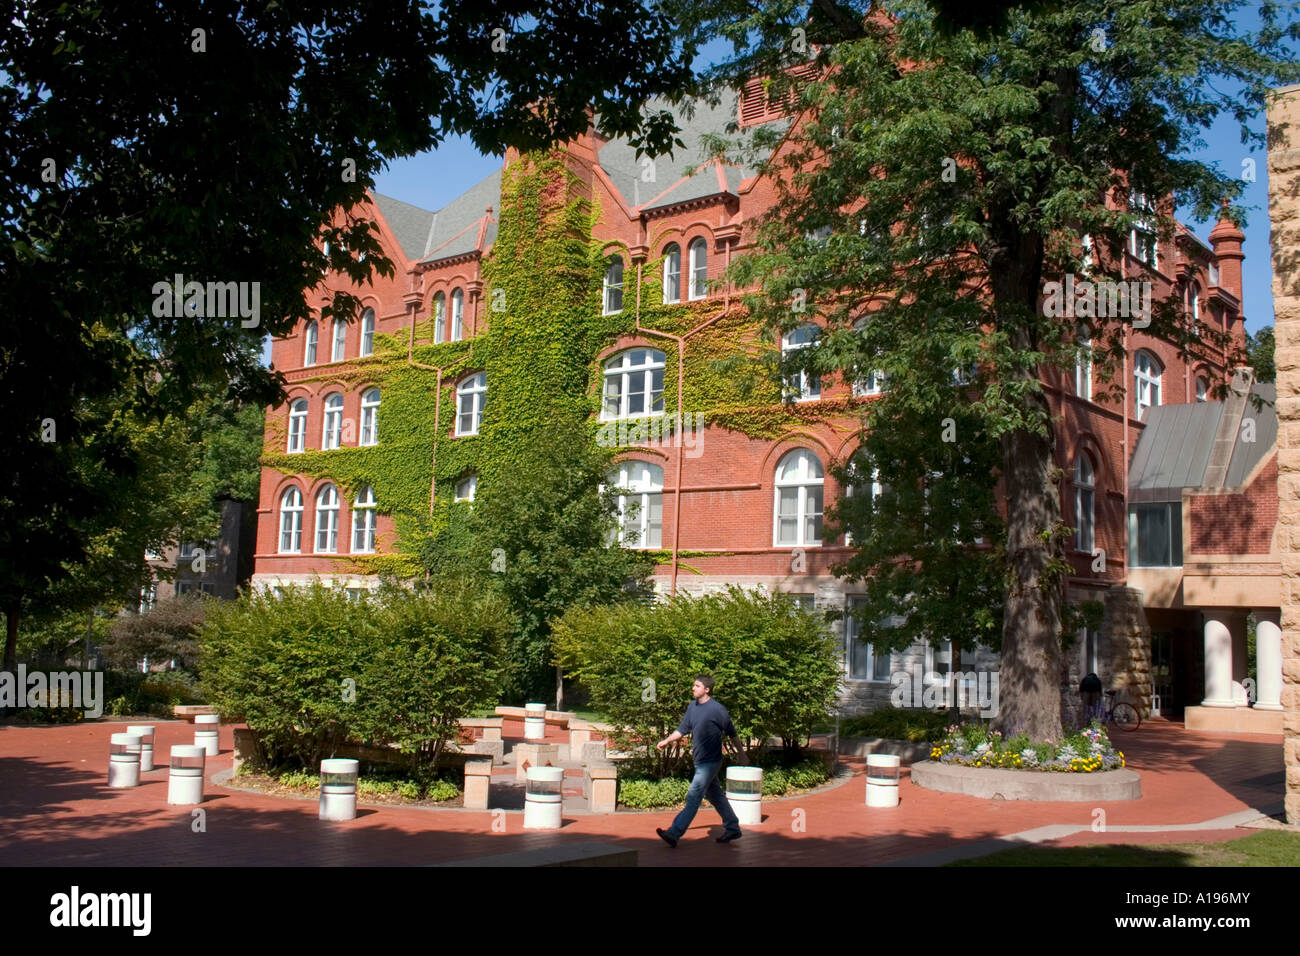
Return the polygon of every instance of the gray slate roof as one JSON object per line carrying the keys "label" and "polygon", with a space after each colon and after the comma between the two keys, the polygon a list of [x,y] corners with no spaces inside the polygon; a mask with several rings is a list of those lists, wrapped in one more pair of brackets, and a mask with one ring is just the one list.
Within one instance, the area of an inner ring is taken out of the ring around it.
{"label": "gray slate roof", "polygon": [[[449,203],[436,213],[427,235],[420,261],[432,261],[471,252],[477,249],[479,227],[488,207],[492,207],[494,219],[499,215],[502,173],[499,168],[489,176]],[[484,247],[488,247],[495,236],[495,224],[489,227]]]}
{"label": "gray slate roof", "polygon": [[374,194],[374,200],[385,220],[395,235],[406,257],[411,260],[419,259],[423,255],[430,228],[436,213],[381,194]]}
{"label": "gray slate roof", "polygon": [[[1180,501],[1182,489],[1202,487],[1224,409],[1223,402],[1197,402],[1153,407],[1146,411],[1146,426],[1137,443],[1130,468],[1129,499],[1131,503]],[[1267,403],[1257,413],[1252,402],[1246,405],[1245,415],[1256,419],[1255,442],[1242,442],[1239,428],[1224,487],[1239,487],[1259,461],[1273,452],[1277,435],[1277,420],[1274,405],[1276,390],[1274,385],[1256,383],[1251,390]]]}

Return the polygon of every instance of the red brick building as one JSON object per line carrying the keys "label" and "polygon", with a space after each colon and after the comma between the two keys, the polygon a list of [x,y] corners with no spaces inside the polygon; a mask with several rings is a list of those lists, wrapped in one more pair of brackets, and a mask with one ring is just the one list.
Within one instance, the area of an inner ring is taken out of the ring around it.
{"label": "red brick building", "polygon": [[[687,146],[676,158],[638,161],[628,143],[589,134],[566,146],[568,167],[599,214],[593,236],[610,260],[596,316],[622,313],[633,320],[593,358],[589,380],[603,419],[617,425],[662,415],[665,378],[687,409],[704,408],[702,429],[680,440],[646,441],[629,450],[614,482],[624,490],[624,543],[659,552],[658,587],[702,593],[736,583],[794,592],[816,608],[843,607],[854,594],[827,569],[848,550],[844,540],[822,538],[822,510],[841,493],[829,470],[856,449],[858,408],[877,394],[874,380],[855,386],[838,378],[792,383],[800,393],[775,430],[746,427],[748,411],[716,403],[685,375],[692,349],[725,341],[757,343],[756,328],[745,326],[732,288],[719,281],[732,259],[748,249],[749,223],[776,201],[776,188],[753,170],[710,161],[688,175],[700,135],[738,115],[744,123],[789,121],[735,98],[716,110],[701,106],[682,134]],[[410,453],[432,458],[432,503],[473,500],[476,473],[438,474],[438,449],[477,434],[491,387],[481,372],[445,373],[416,357],[484,334],[491,324],[491,302],[482,271],[496,239],[503,177],[499,171],[437,212],[375,195],[372,212],[396,275],[356,290],[367,310],[358,324],[325,327],[319,320],[272,344],[272,362],[288,379],[288,402],[268,413],[267,452],[278,464],[263,470],[254,583],[274,587],[319,578],[339,588],[369,588],[380,556],[400,550],[391,505],[369,487],[332,475],[320,452],[348,462],[385,443],[384,382],[375,336],[407,343],[406,360],[429,375],[436,426],[428,443],[410,442]],[[1153,628],[1184,649],[1202,623],[1181,582],[1169,593],[1168,579],[1183,557],[1165,548],[1162,591],[1148,567],[1135,575],[1132,550],[1159,523],[1130,496],[1130,468],[1149,420],[1166,406],[1204,404],[1209,390],[1228,376],[1223,354],[1210,350],[1188,363],[1171,344],[1134,329],[1120,376],[1123,402],[1105,399],[1090,367],[1046,380],[1057,425],[1063,518],[1080,529],[1071,551],[1070,600],[1104,599],[1107,610],[1101,633],[1082,635],[1064,684],[1093,669],[1147,707],[1158,677],[1151,672]],[[1175,296],[1188,311],[1243,342],[1241,232],[1223,221],[1203,243],[1185,228],[1169,243],[1136,229],[1120,263],[1124,278],[1151,282],[1155,300]],[[1228,562],[1269,552],[1276,509],[1266,512],[1267,467],[1234,474],[1247,484],[1201,492],[1202,473],[1179,514],[1189,552],[1209,547]],[[891,674],[903,669],[952,670],[943,651],[920,647],[876,661],[869,646],[854,639],[851,623],[844,637],[846,713],[888,701]],[[1247,599],[1252,607],[1276,607],[1265,586]],[[957,664],[961,670],[993,664],[983,654]],[[314,467],[295,470],[292,455],[312,456]],[[443,426],[444,409],[455,408],[454,425]],[[1188,689],[1176,706],[1200,703]],[[1187,651],[1186,678],[1197,654]],[[321,290],[344,279],[328,275]]]}

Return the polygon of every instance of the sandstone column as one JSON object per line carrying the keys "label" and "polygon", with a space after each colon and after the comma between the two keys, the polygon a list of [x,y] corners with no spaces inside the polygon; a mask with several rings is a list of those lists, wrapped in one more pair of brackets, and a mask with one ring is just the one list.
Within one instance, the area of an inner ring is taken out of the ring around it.
{"label": "sandstone column", "polygon": [[1268,105],[1268,164],[1277,370],[1279,497],[1278,540],[1281,553],[1282,703],[1285,740],[1285,803],[1288,822],[1300,825],[1300,84],[1276,90]]}

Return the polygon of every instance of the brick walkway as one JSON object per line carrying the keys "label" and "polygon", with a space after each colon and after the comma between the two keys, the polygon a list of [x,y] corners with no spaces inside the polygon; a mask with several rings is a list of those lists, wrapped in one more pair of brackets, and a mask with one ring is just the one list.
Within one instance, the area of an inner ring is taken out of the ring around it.
{"label": "brick walkway", "polygon": [[[317,801],[276,798],[207,785],[205,833],[192,830],[192,808],[166,805],[166,769],[154,770],[136,790],[111,790],[106,786],[108,734],[126,728],[126,722],[48,728],[0,727],[0,865],[400,865],[432,863],[547,846],[560,841],[604,841],[639,850],[639,865],[869,865],[900,861],[1050,825],[1091,826],[1092,804],[1002,802],[938,793],[912,786],[904,770],[900,807],[869,811],[864,805],[863,761],[848,761],[853,773],[848,782],[813,794],[764,802],[765,820],[734,844],[718,845],[711,838],[721,831],[717,814],[706,804],[677,850],[664,846],[653,831],[671,822],[674,812],[567,815],[561,832],[523,831],[521,814],[363,806],[350,824],[324,824],[317,819]],[[1283,792],[1282,741],[1275,735],[1215,735],[1187,732],[1178,724],[1155,722],[1119,740],[1131,766],[1143,773],[1143,799],[1101,804],[1108,827],[1207,823],[1240,811],[1278,812]],[[1231,839],[1254,831],[1222,828],[1160,833],[1085,833],[1062,838],[1058,844],[1185,842]],[[171,744],[192,742],[192,726],[183,722],[157,722],[156,752],[163,764]],[[222,754],[208,761],[208,776],[231,767],[231,728],[222,728]]]}

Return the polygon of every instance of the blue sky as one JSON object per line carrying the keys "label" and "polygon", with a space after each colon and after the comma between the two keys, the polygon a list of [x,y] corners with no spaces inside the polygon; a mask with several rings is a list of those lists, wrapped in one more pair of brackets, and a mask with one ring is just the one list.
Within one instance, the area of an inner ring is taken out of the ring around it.
{"label": "blue sky", "polygon": [[[1190,156],[1218,166],[1226,175],[1242,177],[1244,160],[1254,160],[1254,182],[1248,182],[1241,201],[1250,216],[1244,230],[1243,295],[1247,330],[1251,332],[1273,324],[1271,285],[1272,278],[1267,211],[1267,159],[1262,147],[1249,148],[1240,141],[1240,129],[1231,117],[1222,117],[1203,135],[1205,147]],[[394,162],[376,179],[377,192],[435,211],[492,173],[500,164],[501,158],[481,155],[466,137],[449,139],[439,149]],[[1213,222],[1196,222],[1185,207],[1178,209],[1179,218],[1206,244]],[[1254,29],[1259,25],[1253,9],[1239,21],[1244,29]],[[1250,128],[1262,132],[1266,120],[1262,113],[1254,117]]]}

